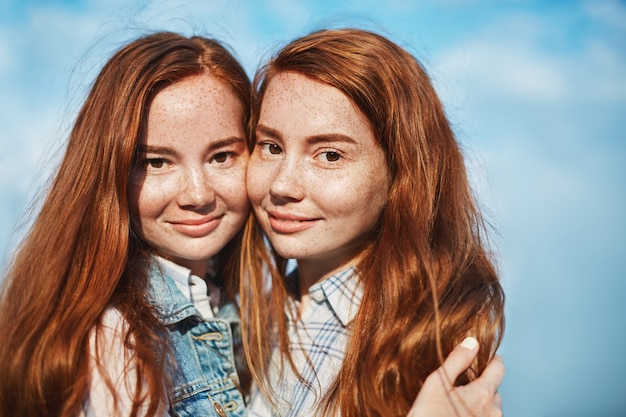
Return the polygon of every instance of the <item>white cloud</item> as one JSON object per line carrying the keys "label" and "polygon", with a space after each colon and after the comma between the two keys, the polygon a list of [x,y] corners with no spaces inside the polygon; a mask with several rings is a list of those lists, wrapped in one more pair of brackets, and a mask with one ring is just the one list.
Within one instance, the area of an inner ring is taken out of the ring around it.
{"label": "white cloud", "polygon": [[519,45],[512,48],[509,43],[484,39],[462,44],[460,48],[449,51],[438,59],[446,64],[442,69],[446,75],[456,78],[460,77],[471,80],[472,86],[486,95],[543,101],[552,101],[566,98],[567,92],[566,80],[558,59],[550,56],[542,54],[533,48]]}

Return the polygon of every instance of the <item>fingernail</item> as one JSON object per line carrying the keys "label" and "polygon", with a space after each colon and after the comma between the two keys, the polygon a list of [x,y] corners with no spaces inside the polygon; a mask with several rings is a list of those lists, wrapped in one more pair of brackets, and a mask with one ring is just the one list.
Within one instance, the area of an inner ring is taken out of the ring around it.
{"label": "fingernail", "polygon": [[478,346],[478,342],[476,338],[472,337],[467,337],[461,342],[460,346],[461,346],[469,350],[473,350]]}

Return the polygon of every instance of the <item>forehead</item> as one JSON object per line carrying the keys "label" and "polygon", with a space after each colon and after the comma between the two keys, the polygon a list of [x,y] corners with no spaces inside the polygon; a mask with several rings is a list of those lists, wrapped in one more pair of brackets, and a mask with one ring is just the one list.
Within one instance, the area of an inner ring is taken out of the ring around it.
{"label": "forehead", "polygon": [[178,81],[166,87],[155,95],[151,105],[150,112],[157,114],[164,114],[171,117],[182,114],[186,114],[191,111],[213,111],[222,109],[226,106],[231,106],[238,101],[236,96],[230,89],[228,85],[212,75],[206,74],[201,74],[188,77]]}
{"label": "forehead", "polygon": [[339,89],[295,72],[283,72],[274,76],[271,80],[264,95],[259,119],[259,123],[269,124],[273,127],[298,123],[301,129],[305,127],[326,130],[340,129],[370,130],[370,123],[354,103]]}
{"label": "forehead", "polygon": [[197,146],[203,146],[209,141],[231,137],[244,137],[242,120],[243,108],[238,98],[231,90],[227,84],[215,77],[207,74],[203,74],[186,78],[170,85],[157,93],[149,109],[146,127],[146,133],[140,141],[155,144],[174,146],[184,146],[186,151],[197,150]]}

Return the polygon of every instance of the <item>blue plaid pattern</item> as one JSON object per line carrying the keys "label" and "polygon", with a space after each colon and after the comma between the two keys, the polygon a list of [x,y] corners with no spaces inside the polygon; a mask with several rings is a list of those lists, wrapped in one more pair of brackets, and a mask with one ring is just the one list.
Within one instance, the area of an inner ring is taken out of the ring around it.
{"label": "blue plaid pattern", "polygon": [[[270,372],[270,380],[275,391],[278,410],[272,410],[259,391],[253,390],[248,410],[250,416],[265,417],[269,416],[292,417],[316,416],[316,408],[337,374],[342,363],[349,334],[348,326],[356,314],[360,305],[362,294],[354,268],[349,268],[330,277],[312,286],[309,291],[311,300],[302,313],[300,320],[290,323],[289,335],[291,353],[304,381],[300,381],[287,365],[281,378],[279,370],[279,352],[275,349],[273,357],[273,368]],[[292,307],[298,307],[298,302],[294,300]],[[310,363],[307,363],[307,354]]]}

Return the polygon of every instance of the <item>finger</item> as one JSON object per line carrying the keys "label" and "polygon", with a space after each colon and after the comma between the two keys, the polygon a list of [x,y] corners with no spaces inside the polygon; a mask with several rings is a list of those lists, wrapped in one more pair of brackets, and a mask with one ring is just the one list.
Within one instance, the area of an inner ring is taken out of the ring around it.
{"label": "finger", "polygon": [[473,337],[467,337],[450,353],[439,369],[444,373],[446,381],[446,385],[451,388],[459,375],[469,367],[477,355],[479,346],[477,340]]}
{"label": "finger", "polygon": [[502,359],[499,355],[495,355],[494,357],[487,366],[481,375],[477,380],[478,382],[491,392],[495,393],[502,381],[505,373],[505,369],[504,364]]}

